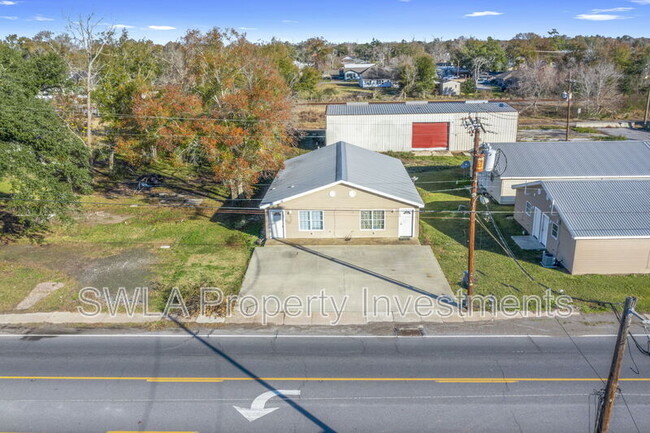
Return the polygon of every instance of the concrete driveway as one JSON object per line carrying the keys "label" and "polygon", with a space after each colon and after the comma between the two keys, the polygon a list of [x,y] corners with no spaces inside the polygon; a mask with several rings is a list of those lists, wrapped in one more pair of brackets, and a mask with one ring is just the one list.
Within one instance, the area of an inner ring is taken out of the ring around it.
{"label": "concrete driveway", "polygon": [[[417,301],[427,312],[429,302],[442,302],[454,309],[455,304],[450,287],[430,247],[415,245],[352,245],[302,246],[292,245],[259,247],[255,249],[245,276],[240,295],[255,298],[261,307],[264,298],[275,297],[281,301],[280,307],[287,317],[294,312],[305,311],[308,303],[311,307],[309,313],[313,314],[318,312],[368,316],[370,321],[406,321],[414,315]],[[256,306],[254,301],[240,301],[240,310],[249,312]],[[269,311],[279,306],[268,300],[267,305]],[[299,321],[304,314],[296,314],[295,320]],[[420,321],[421,317],[412,317],[413,321]]]}

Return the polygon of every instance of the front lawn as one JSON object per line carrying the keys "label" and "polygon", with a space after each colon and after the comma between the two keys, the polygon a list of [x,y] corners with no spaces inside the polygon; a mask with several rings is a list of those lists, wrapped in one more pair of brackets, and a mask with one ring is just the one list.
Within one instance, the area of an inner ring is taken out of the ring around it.
{"label": "front lawn", "polygon": [[[650,311],[650,275],[590,275],[572,276],[563,269],[546,269],[539,265],[541,251],[522,251],[509,236],[521,234],[522,228],[512,219],[512,206],[501,206],[491,203],[488,210],[503,212],[493,214],[495,221],[521,264],[537,281],[573,297],[611,302],[623,302],[626,296],[633,295],[639,297],[638,310]],[[468,182],[459,164],[468,157],[409,157],[404,158],[410,172],[418,178],[416,183],[426,204],[426,210],[436,211],[466,209],[469,204],[469,193],[461,187]],[[510,294],[518,296],[544,294],[544,288],[529,279],[516,264],[481,226],[477,224],[476,246],[477,294],[492,295],[499,297]],[[421,219],[421,240],[430,244],[455,293],[459,288],[463,273],[467,268],[467,242],[468,220],[465,214],[423,213]],[[603,310],[596,303],[576,302],[585,311]],[[496,235],[496,231],[488,220],[487,213],[482,218],[489,230]],[[480,210],[488,211],[485,206],[479,205]]]}
{"label": "front lawn", "polygon": [[0,270],[5,276],[0,283],[0,311],[10,311],[39,282],[64,281],[66,286],[38,303],[31,311],[76,311],[78,304],[78,290],[84,287],[108,288],[112,291],[123,286],[130,292],[137,287],[149,287],[152,309],[164,307],[165,295],[174,287],[180,288],[184,295],[197,296],[200,287],[219,287],[227,294],[238,292],[255,240],[260,233],[261,223],[259,215],[222,214],[218,211],[226,198],[224,190],[217,186],[206,186],[180,178],[176,180],[168,176],[164,185],[147,192],[136,192],[131,185],[102,178],[94,194],[83,197],[79,212],[74,223],[55,223],[45,235],[42,245],[31,245],[27,239],[0,247]]}

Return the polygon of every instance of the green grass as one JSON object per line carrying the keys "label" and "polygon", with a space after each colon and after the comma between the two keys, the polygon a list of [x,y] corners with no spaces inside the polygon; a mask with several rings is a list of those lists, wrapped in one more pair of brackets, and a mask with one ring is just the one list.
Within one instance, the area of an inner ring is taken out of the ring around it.
{"label": "green grass", "polygon": [[570,128],[572,129],[571,130],[577,133],[590,134],[602,134],[602,132],[597,129],[593,127],[583,127],[574,126]]}
{"label": "green grass", "polygon": [[[539,265],[541,252],[521,251],[511,239],[511,235],[521,234],[522,228],[512,218],[512,207],[489,204],[490,209],[509,212],[504,214],[495,214],[495,220],[523,267],[538,281],[573,297],[611,302],[623,302],[627,294],[639,297],[638,310],[650,311],[650,275],[586,275],[574,276],[561,269],[546,269]],[[506,296],[543,295],[544,289],[529,279],[503,251],[483,228],[478,225],[476,239],[477,250],[476,255],[477,280],[476,293],[484,295]],[[454,292],[461,288],[460,282],[467,267],[467,240],[468,220],[462,214],[426,213],[421,216],[421,240],[431,246]],[[444,184],[422,182],[454,181],[463,179],[462,169],[456,168],[459,158],[455,157],[445,161],[435,161],[436,164],[417,174],[421,194],[426,204],[426,210],[457,210],[461,206],[470,204],[467,191],[431,192],[441,190]],[[603,308],[592,303],[576,302],[583,311],[599,311]],[[488,223],[488,228],[494,233],[494,228]],[[410,169],[422,167],[411,165]],[[479,208],[486,211],[484,206]]]}
{"label": "green grass", "polygon": [[[260,216],[219,214],[218,210],[224,201],[226,190],[212,182],[202,182],[187,172],[177,171],[172,167],[159,167],[155,170],[173,178],[165,188],[155,188],[154,192],[190,194],[204,199],[200,207],[165,207],[150,196],[125,189],[115,193],[115,181],[101,178],[96,193],[81,198],[81,212],[76,222],[66,224],[58,223],[51,227],[44,240],[46,247],[61,254],[49,260],[46,267],[36,259],[27,256],[11,255],[4,261],[0,260],[0,271],[9,266],[16,268],[0,285],[0,309],[10,309],[25,296],[38,282],[67,280],[61,296],[50,296],[37,305],[40,311],[76,310],[79,285],[70,275],[56,272],[56,268],[73,260],[92,261],[131,251],[140,251],[155,258],[145,274],[152,275],[149,281],[125,281],[116,270],[115,283],[123,286],[146,285],[150,288],[151,305],[164,307],[165,295],[174,287],[178,287],[186,296],[194,298],[189,303],[191,307],[198,297],[200,287],[219,287],[227,294],[238,292],[250,256],[261,227]],[[112,219],[109,223],[91,218],[99,213],[104,218]]]}

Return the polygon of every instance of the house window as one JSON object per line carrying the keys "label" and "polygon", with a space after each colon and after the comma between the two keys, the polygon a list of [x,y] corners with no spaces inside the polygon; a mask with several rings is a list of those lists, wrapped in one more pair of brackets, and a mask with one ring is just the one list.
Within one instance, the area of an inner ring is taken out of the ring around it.
{"label": "house window", "polygon": [[533,212],[533,205],[528,201],[527,200],[525,207],[525,211],[526,215],[531,216]]}
{"label": "house window", "polygon": [[553,223],[552,222],[551,232],[551,236],[555,239],[559,238],[558,237],[559,227],[557,224]]}
{"label": "house window", "polygon": [[323,230],[323,211],[299,211],[299,231],[319,231]]}
{"label": "house window", "polygon": [[365,210],[360,212],[361,220],[360,225],[362,230],[384,230],[385,226],[385,212],[382,210]]}

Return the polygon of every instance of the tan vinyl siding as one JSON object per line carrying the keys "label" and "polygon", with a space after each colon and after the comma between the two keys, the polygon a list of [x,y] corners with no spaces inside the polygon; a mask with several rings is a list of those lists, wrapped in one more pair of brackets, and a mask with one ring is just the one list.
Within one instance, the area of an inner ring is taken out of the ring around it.
{"label": "tan vinyl siding", "polygon": [[552,203],[548,198],[546,192],[539,186],[516,189],[515,219],[528,233],[532,232],[533,214],[525,215],[526,200],[549,216],[551,223],[556,223],[559,227],[558,240],[552,238],[550,226],[546,248],[551,254],[555,255],[558,262],[572,274],[613,274],[650,273],[650,239],[628,239],[624,238],[602,239],[574,239],[556,211],[552,211]]}
{"label": "tan vinyl siding", "polygon": [[650,273],[650,239],[577,239],[576,244],[575,259],[571,270],[571,274],[618,274],[641,273]]}
{"label": "tan vinyl siding", "polygon": [[[289,239],[294,238],[328,238],[335,239],[368,237],[391,238],[398,239],[399,209],[414,209],[414,237],[418,237],[418,208],[404,203],[348,186],[339,184],[331,187],[319,190],[285,202],[269,209],[285,209],[285,237]],[[304,231],[300,230],[299,223],[299,210],[320,210],[324,212],[324,230]],[[385,210],[385,228],[381,230],[361,230],[360,215],[360,210]],[[351,191],[355,193],[354,197],[349,196]],[[329,194],[333,192],[334,198]]]}

